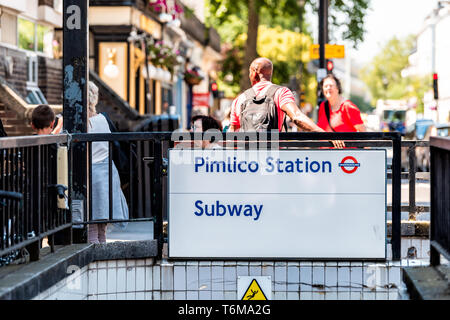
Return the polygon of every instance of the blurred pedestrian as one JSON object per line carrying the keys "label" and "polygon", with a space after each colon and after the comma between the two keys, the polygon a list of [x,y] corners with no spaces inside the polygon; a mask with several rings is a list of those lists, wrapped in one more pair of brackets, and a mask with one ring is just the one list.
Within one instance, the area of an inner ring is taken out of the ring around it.
{"label": "blurred pedestrian", "polygon": [[[291,91],[286,87],[275,85],[271,82],[273,70],[273,64],[269,59],[260,57],[254,60],[251,64],[249,70],[249,76],[252,87],[240,95],[233,101],[230,122],[229,132],[240,131],[268,131],[272,130],[287,131],[285,119],[286,114],[292,120],[297,127],[303,131],[324,132],[324,130],[315,124],[312,120],[302,113],[295,102],[295,98]],[[334,147],[341,148],[345,147],[343,141],[332,140]]]}
{"label": "blurred pedestrian", "polygon": [[[220,122],[214,118],[210,116],[200,115],[195,115],[191,120],[191,131],[196,132],[205,132],[209,130],[216,130],[216,132],[222,132],[222,126]],[[204,140],[203,139],[201,147],[204,149],[215,149],[222,147],[215,142]]]}
{"label": "blurred pedestrian", "polygon": [[[109,215],[109,151],[108,142],[92,142],[92,149],[92,220],[109,220]],[[98,102],[98,88],[93,82],[89,82],[88,119],[89,117],[88,130],[89,133],[111,133],[108,122],[103,114],[98,114],[96,110],[96,106]],[[113,199],[112,208],[113,220],[127,220],[129,215],[128,208],[125,197],[120,186],[120,180],[118,172],[114,162],[112,162],[112,193]],[[107,222],[91,224],[88,227],[88,241],[91,243],[106,243]],[[125,227],[127,223],[115,223],[114,226]]]}
{"label": "blurred pedestrian", "polygon": [[334,74],[329,74],[321,81],[320,86],[326,100],[321,103],[319,107],[318,119],[317,123],[319,127],[328,132],[365,132],[366,130],[363,120],[362,120],[360,111],[356,105],[349,100],[342,97],[342,87],[338,78]]}

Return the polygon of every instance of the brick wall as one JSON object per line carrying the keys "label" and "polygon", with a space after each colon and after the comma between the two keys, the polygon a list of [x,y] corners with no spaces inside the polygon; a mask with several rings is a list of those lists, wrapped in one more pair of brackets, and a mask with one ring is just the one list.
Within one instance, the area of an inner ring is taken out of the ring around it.
{"label": "brick wall", "polygon": [[[26,96],[27,68],[27,58],[25,52],[5,47],[0,46],[0,77],[10,87],[24,100]],[[38,61],[38,85],[47,100],[49,104],[62,105],[62,60],[58,60],[39,56]],[[15,108],[10,107],[14,102],[3,93],[0,97],[0,117],[3,123],[6,133],[10,136],[31,135],[33,131],[30,126],[28,115],[24,115],[25,107],[21,113]],[[11,57],[13,62],[13,71],[11,75],[7,74],[5,66],[5,60]]]}
{"label": "brick wall", "polygon": [[38,60],[38,85],[41,90],[46,98],[49,104],[62,104],[62,59],[52,59],[40,56]]}

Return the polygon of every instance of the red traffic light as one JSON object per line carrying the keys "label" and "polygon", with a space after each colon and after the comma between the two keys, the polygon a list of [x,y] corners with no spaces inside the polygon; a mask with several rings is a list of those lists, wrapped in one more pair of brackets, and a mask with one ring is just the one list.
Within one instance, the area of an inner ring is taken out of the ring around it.
{"label": "red traffic light", "polygon": [[435,73],[433,75],[433,80],[438,80],[438,75],[439,74]]}
{"label": "red traffic light", "polygon": [[211,90],[213,91],[217,91],[218,90],[218,86],[216,82],[213,82],[211,85]]}
{"label": "red traffic light", "polygon": [[332,71],[334,67],[333,61],[328,61],[327,64],[327,69],[328,71]]}

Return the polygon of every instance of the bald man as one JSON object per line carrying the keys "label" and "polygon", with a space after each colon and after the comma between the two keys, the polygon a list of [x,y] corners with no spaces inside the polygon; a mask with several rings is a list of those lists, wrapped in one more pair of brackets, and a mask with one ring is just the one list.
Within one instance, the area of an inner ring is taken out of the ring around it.
{"label": "bald man", "polygon": [[[296,104],[295,99],[291,91],[286,87],[279,86],[275,85],[271,82],[273,70],[273,64],[269,59],[261,57],[254,60],[251,64],[249,70],[249,76],[252,87],[237,97],[233,102],[231,107],[230,124],[229,131],[265,131],[278,129],[281,133],[286,115],[292,120],[295,125],[303,131],[320,132],[326,132],[316,125],[312,120],[302,113]],[[334,146],[338,148],[344,147],[343,141],[333,141]],[[271,110],[270,106],[274,106],[276,110]],[[270,99],[265,103],[265,99]]]}

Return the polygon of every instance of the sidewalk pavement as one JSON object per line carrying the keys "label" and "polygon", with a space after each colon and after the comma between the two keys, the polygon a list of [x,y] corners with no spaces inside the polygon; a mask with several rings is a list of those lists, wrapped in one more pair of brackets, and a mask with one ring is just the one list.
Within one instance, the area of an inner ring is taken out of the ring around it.
{"label": "sidewalk pavement", "polygon": [[108,225],[107,233],[106,237],[108,242],[121,241],[128,241],[149,240],[153,240],[153,221],[147,222],[129,222],[124,230],[113,225]]}

